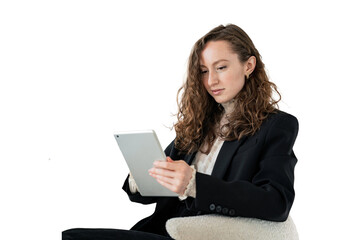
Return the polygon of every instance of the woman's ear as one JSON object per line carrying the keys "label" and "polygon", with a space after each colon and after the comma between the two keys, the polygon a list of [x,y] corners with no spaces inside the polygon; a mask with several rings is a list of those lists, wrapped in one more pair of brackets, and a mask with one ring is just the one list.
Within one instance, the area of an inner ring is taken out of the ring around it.
{"label": "woman's ear", "polygon": [[245,74],[247,77],[248,78],[250,74],[254,71],[256,64],[256,57],[254,56],[252,56],[246,61],[245,66]]}

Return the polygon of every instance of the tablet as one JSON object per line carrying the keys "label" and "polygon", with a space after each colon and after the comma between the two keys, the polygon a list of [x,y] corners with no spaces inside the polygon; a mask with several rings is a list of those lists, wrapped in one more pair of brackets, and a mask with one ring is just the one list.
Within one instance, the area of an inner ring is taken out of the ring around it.
{"label": "tablet", "polygon": [[139,192],[143,196],[178,196],[178,194],[166,188],[159,183],[154,178],[149,175],[148,170],[153,167],[153,162],[159,160],[166,161],[166,157],[162,149],[159,141],[154,130],[147,130],[145,131],[141,131],[121,132],[117,134],[114,134],[116,140],[130,171],[132,174],[138,187]]}

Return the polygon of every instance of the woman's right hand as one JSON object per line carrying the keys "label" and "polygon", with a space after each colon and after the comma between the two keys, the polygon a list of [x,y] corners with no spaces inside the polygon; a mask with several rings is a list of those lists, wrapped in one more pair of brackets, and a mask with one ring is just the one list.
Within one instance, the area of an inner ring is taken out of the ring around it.
{"label": "woman's right hand", "polygon": [[190,180],[192,176],[193,172],[193,168],[190,167],[186,162],[182,160],[174,161],[169,157],[167,157],[166,161],[154,161],[154,167],[149,170],[149,174],[153,177],[162,185],[172,191],[180,195],[183,195]]}

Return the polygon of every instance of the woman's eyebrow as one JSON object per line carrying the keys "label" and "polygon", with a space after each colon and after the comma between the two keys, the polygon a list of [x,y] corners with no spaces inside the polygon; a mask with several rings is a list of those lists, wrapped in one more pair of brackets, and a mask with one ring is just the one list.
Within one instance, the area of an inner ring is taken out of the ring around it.
{"label": "woman's eyebrow", "polygon": [[[230,61],[226,59],[220,59],[216,61],[211,65],[216,65],[218,63],[222,61],[228,61],[226,62]],[[207,67],[204,65],[200,64],[200,67]]]}

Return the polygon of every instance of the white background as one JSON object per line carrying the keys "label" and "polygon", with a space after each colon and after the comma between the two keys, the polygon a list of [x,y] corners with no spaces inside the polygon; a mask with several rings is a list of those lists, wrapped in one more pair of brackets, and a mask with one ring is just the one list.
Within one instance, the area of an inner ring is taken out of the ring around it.
{"label": "white background", "polygon": [[60,239],[61,230],[77,227],[96,227],[128,229],[140,219],[152,213],[154,206],[144,206],[130,202],[121,188],[128,171],[112,134],[120,130],[155,129],[164,148],[174,137],[174,132],[169,129],[176,120],[176,94],[184,79],[187,59],[194,42],[218,24],[234,23],[241,27],[250,35],[263,58],[271,80],[277,84],[283,98],[281,109],[295,115],[300,123],[300,130],[294,149],[298,159],[296,170],[296,197],[291,214],[297,226],[301,239],[356,239],[359,210],[359,132],[358,96],[360,40],[358,23],[360,19],[356,1],[210,1],[42,1],[12,1],[0,1],[0,216],[1,220],[0,239]]}

